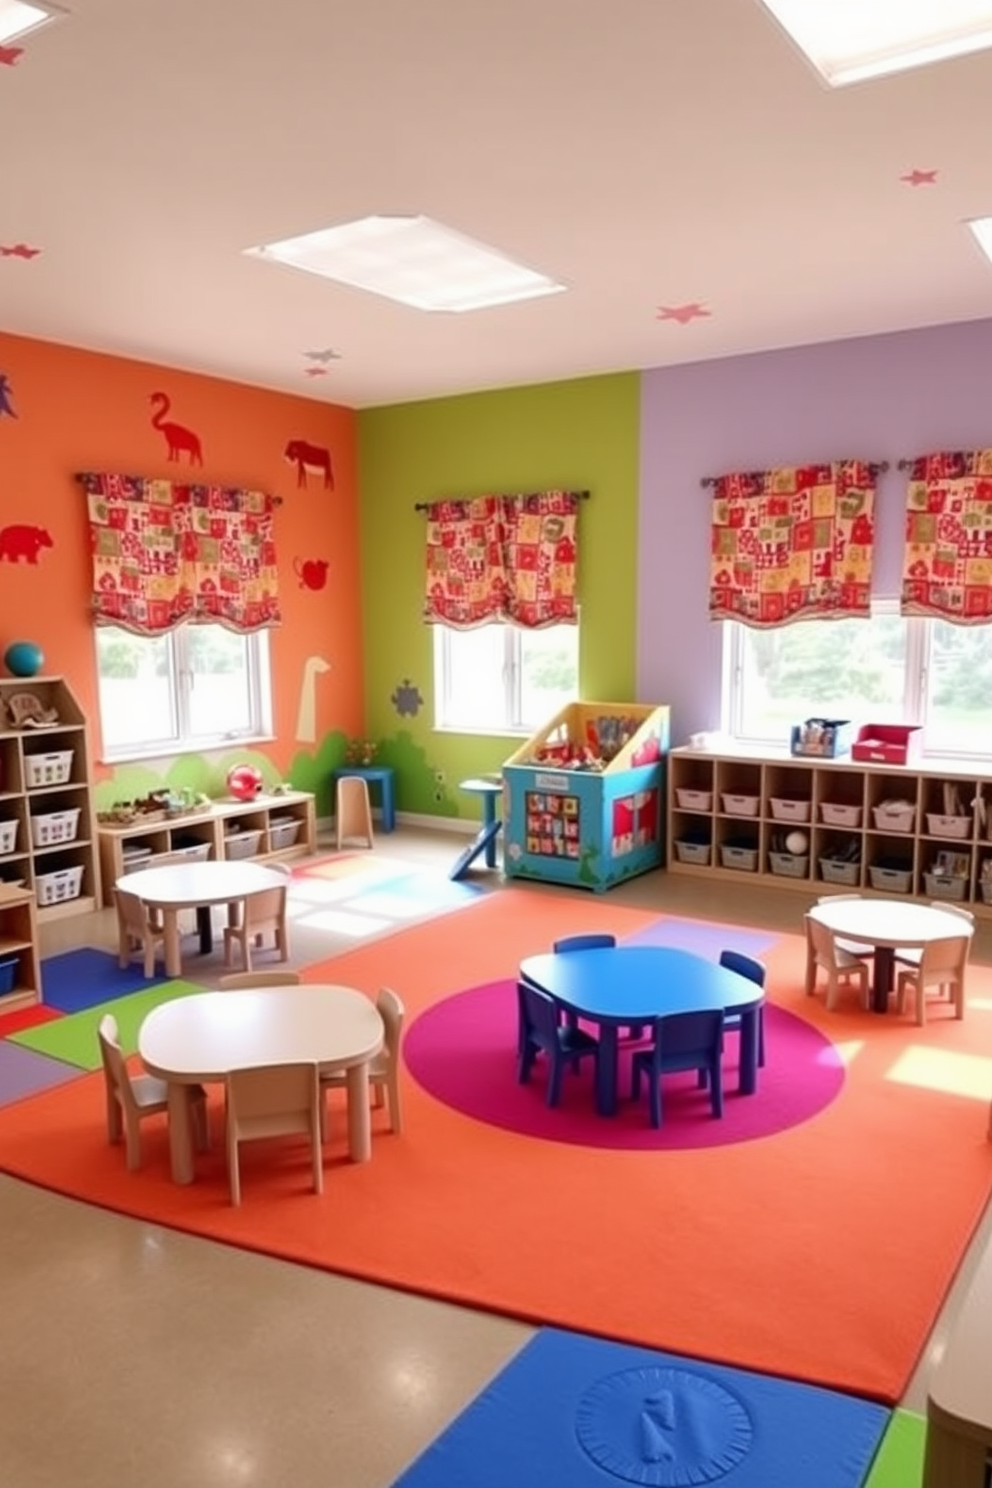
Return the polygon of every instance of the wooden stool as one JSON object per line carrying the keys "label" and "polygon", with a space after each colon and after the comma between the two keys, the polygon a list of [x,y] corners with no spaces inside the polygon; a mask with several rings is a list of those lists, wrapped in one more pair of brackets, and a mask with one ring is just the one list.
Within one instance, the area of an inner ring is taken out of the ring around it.
{"label": "wooden stool", "polygon": [[935,1368],[928,1393],[926,1443],[923,1488],[985,1488],[989,1481],[988,1463],[992,1460],[992,1404],[987,1385],[992,1372],[992,1333],[988,1321],[992,1305],[992,1248],[982,1259],[951,1332],[943,1357]]}
{"label": "wooden stool", "polygon": [[371,809],[367,781],[359,776],[346,775],[338,778],[336,786],[336,841],[339,852],[347,839],[362,838],[364,846],[374,847]]}

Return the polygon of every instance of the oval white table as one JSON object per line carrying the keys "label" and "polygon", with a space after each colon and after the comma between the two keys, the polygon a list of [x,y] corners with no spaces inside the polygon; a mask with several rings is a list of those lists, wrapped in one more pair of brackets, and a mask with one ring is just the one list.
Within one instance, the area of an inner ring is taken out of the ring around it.
{"label": "oval white table", "polygon": [[875,1012],[886,1013],[892,988],[895,950],[902,948],[919,948],[933,941],[973,935],[973,928],[962,915],[916,902],[878,898],[837,898],[815,904],[807,913],[837,935],[874,946],[875,950],[872,986],[872,1007]]}
{"label": "oval white table", "polygon": [[322,1075],[344,1069],[347,1081],[349,1152],[355,1162],[367,1161],[372,1153],[369,1102],[369,1062],[382,1050],[385,1026],[373,1000],[355,989],[335,985],[313,984],[211,992],[176,998],[155,1008],[141,1024],[137,1049],[147,1070],[168,1082],[171,1173],[177,1183],[190,1183],[194,1176],[189,1090],[192,1085],[223,1082],[229,1072],[246,1067],[306,1061],[318,1063]]}
{"label": "oval white table", "polygon": [[262,864],[244,861],[208,860],[138,870],[118,878],[115,886],[126,892],[136,894],[148,907],[160,910],[163,918],[165,967],[168,976],[181,976],[181,952],[177,916],[182,909],[193,909],[197,911],[201,953],[207,954],[212,948],[211,906],[222,904],[231,904],[253,893],[287,885],[286,875]]}

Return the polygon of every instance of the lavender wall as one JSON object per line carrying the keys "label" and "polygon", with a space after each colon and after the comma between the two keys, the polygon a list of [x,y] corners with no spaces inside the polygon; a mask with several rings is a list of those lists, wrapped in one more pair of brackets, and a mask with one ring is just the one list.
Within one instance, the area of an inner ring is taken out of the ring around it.
{"label": "lavender wall", "polygon": [[898,460],[941,448],[986,447],[992,444],[992,320],[972,322],[653,370],[643,374],[641,398],[641,472],[638,547],[637,698],[673,706],[673,743],[684,743],[692,731],[717,727],[720,721],[721,627],[708,621],[710,493],[700,488],[700,478],[737,470],[856,457],[891,464],[877,486],[874,590],[877,595],[898,594],[902,552],[905,475],[896,469]]}

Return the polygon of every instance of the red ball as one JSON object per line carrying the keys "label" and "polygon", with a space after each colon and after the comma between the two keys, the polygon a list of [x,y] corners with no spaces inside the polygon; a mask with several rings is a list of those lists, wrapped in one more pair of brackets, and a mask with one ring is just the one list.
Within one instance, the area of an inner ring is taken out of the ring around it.
{"label": "red ball", "polygon": [[226,781],[229,792],[235,799],[242,801],[248,801],[257,797],[263,788],[263,776],[257,768],[249,765],[236,765],[229,770]]}

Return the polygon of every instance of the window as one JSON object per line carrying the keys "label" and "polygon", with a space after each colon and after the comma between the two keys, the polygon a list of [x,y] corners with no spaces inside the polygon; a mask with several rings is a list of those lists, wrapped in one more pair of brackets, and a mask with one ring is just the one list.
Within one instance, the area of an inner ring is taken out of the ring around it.
{"label": "window", "polygon": [[935,755],[990,756],[992,752],[992,627],[961,627],[937,620],[900,617],[896,600],[874,601],[871,621],[811,621],[771,630],[758,630],[725,621],[724,670],[724,727],[729,734],[742,740],[780,744],[787,740],[792,725],[810,716],[849,718],[859,722],[916,722],[925,725],[925,752]]}
{"label": "window", "polygon": [[216,625],[189,626],[149,639],[116,627],[96,627],[97,670],[104,757],[110,760],[205,749],[272,732],[267,630],[243,636]]}
{"label": "window", "polygon": [[465,631],[434,625],[435,726],[439,728],[479,733],[533,733],[561,708],[578,697],[578,627],[570,625],[527,631],[510,625],[496,624]]}

